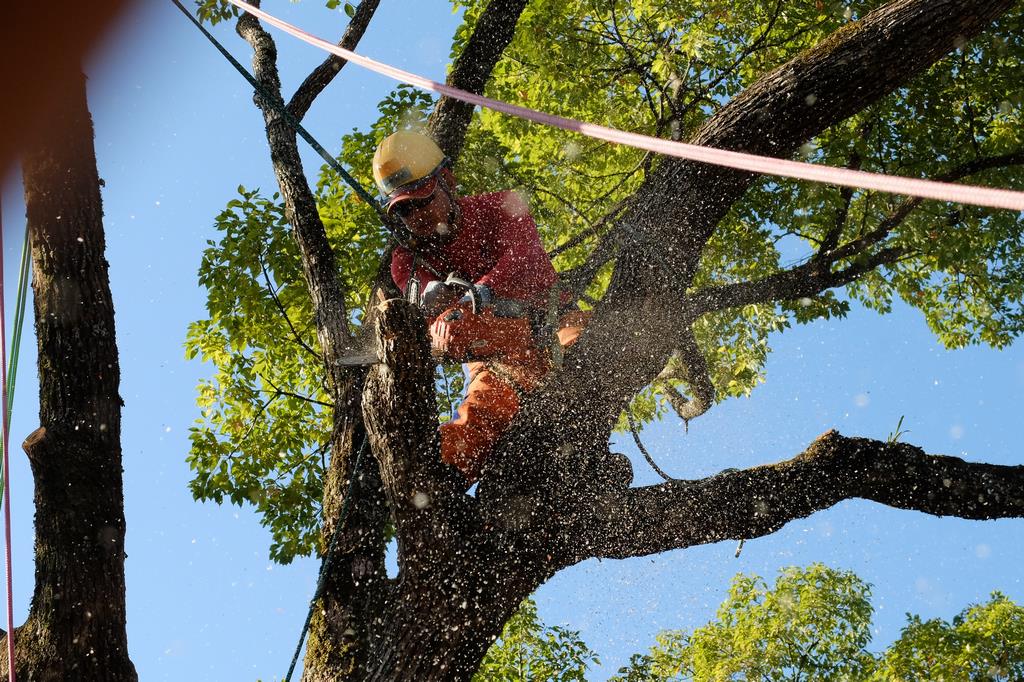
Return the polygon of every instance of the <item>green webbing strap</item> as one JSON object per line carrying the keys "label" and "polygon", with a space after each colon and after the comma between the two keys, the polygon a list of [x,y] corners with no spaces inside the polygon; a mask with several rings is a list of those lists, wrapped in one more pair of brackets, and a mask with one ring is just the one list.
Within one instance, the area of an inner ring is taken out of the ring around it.
{"label": "green webbing strap", "polygon": [[[14,325],[12,332],[11,354],[9,358],[7,378],[7,395],[8,399],[7,410],[8,428],[9,428],[14,399],[19,352],[26,306],[30,263],[30,244],[27,224],[23,244],[17,292]],[[0,470],[0,502],[3,497],[3,479],[2,470]],[[0,229],[2,229],[2,217],[0,217]]]}
{"label": "green webbing strap", "polygon": [[[358,181],[341,166],[338,162],[300,123],[277,98],[272,97],[249,71],[228,52],[191,12],[184,7],[179,0],[170,1],[187,17],[251,85],[255,90],[325,161],[353,190],[358,196],[375,210],[382,224],[396,242],[411,252],[416,253],[415,248],[403,239],[387,214],[376,199],[365,190]],[[440,279],[444,279],[445,275],[438,271],[428,262],[423,262],[424,266]]]}
{"label": "green webbing strap", "polygon": [[8,420],[12,410],[18,364],[19,352],[26,306],[28,285],[28,278],[31,260],[30,255],[30,244],[28,228],[26,224],[25,238],[23,243],[18,286],[16,300],[16,310],[12,335],[11,354],[9,359],[8,380]]}

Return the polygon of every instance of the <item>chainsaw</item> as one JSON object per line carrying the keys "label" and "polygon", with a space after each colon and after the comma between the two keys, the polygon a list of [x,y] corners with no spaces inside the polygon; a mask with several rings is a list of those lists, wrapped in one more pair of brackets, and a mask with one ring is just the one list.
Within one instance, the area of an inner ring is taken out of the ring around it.
{"label": "chainsaw", "polygon": [[[527,315],[527,308],[524,303],[510,299],[494,298],[484,301],[474,284],[452,273],[444,280],[446,284],[464,291],[463,299],[443,311],[430,324],[432,353],[440,360],[461,363],[499,358],[513,360],[530,352],[534,345],[533,330]],[[345,366],[363,366],[376,364],[379,360],[370,343],[358,344],[338,361]]]}

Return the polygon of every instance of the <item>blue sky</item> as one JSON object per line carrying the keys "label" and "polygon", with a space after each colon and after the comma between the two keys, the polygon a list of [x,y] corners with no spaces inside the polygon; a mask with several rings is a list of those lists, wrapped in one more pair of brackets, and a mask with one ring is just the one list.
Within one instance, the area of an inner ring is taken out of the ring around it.
{"label": "blue sky", "polygon": [[[247,85],[169,2],[145,2],[131,12],[87,67],[100,173],[104,180],[105,223],[121,358],[127,535],[128,635],[131,654],[142,680],[280,680],[288,664],[314,588],[318,563],[310,559],[279,567],[267,559],[268,536],[249,509],[194,503],[187,489],[188,428],[196,417],[194,386],[210,369],[184,359],[182,344],[188,322],[204,316],[204,295],[195,282],[201,251],[214,235],[213,219],[241,184],[275,191],[262,125]],[[1001,352],[979,347],[950,353],[940,347],[915,312],[900,308],[885,318],[856,307],[847,320],[818,323],[774,337],[767,383],[746,400],[732,400],[692,423],[688,434],[676,423],[648,428],[643,439],[665,470],[685,478],[792,457],[826,429],[884,439],[904,415],[905,439],[931,451],[998,463],[1020,463],[1020,397],[1024,391],[1024,354],[1019,343]],[[1021,521],[972,522],[928,517],[855,500],[791,525],[769,538],[748,542],[737,560],[732,542],[627,561],[590,561],[557,575],[535,595],[545,621],[577,629],[605,663],[592,678],[602,679],[651,642],[658,629],[698,627],[712,615],[737,570],[774,577],[779,567],[819,561],[854,571],[874,585],[878,647],[896,637],[905,612],[947,618],[998,588],[1023,603]],[[364,54],[442,81],[456,19],[446,1],[384,2],[359,49]],[[34,338],[26,339],[12,427],[16,623],[24,619],[33,587],[31,476],[18,444],[36,426]],[[335,149],[341,134],[374,118],[376,104],[394,83],[350,65],[313,107],[305,123],[328,149]],[[12,292],[24,221],[19,179],[12,173],[3,186],[5,272]],[[331,40],[343,31],[345,16],[308,0],[302,4],[267,2],[267,9]],[[275,32],[287,92],[324,56]],[[616,448],[633,456],[639,484],[657,480],[629,441]],[[244,63],[250,52],[228,25],[216,33]],[[306,174],[315,174],[321,163],[306,150]]]}

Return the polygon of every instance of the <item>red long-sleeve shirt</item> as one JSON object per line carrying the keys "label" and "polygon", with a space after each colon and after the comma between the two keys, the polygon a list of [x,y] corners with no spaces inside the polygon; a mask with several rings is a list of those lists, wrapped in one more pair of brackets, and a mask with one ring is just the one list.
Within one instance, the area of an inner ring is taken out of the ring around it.
{"label": "red long-sleeve shirt", "polygon": [[[442,273],[446,267],[455,268],[459,275],[475,283],[488,286],[497,297],[523,301],[539,308],[546,306],[548,291],[557,280],[557,275],[543,247],[534,221],[522,196],[512,190],[459,198],[458,202],[461,212],[460,226],[454,240],[438,249],[440,257],[423,254],[423,258]],[[406,248],[398,247],[393,253],[391,272],[396,285],[403,291],[411,275],[413,256]],[[417,272],[421,287],[438,278],[421,265]]]}

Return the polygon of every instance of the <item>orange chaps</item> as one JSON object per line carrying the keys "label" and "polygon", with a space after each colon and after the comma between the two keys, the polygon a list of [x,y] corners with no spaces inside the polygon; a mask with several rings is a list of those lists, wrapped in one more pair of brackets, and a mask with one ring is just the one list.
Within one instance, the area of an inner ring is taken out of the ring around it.
{"label": "orange chaps", "polygon": [[[440,426],[442,460],[458,468],[471,483],[478,479],[482,467],[498,439],[512,422],[520,406],[520,395],[534,390],[551,368],[549,354],[535,348],[526,350],[515,362],[468,362],[470,382],[465,399],[460,406],[456,418]],[[561,318],[557,336],[562,347],[566,348],[575,343],[590,317],[590,312],[572,311]]]}

